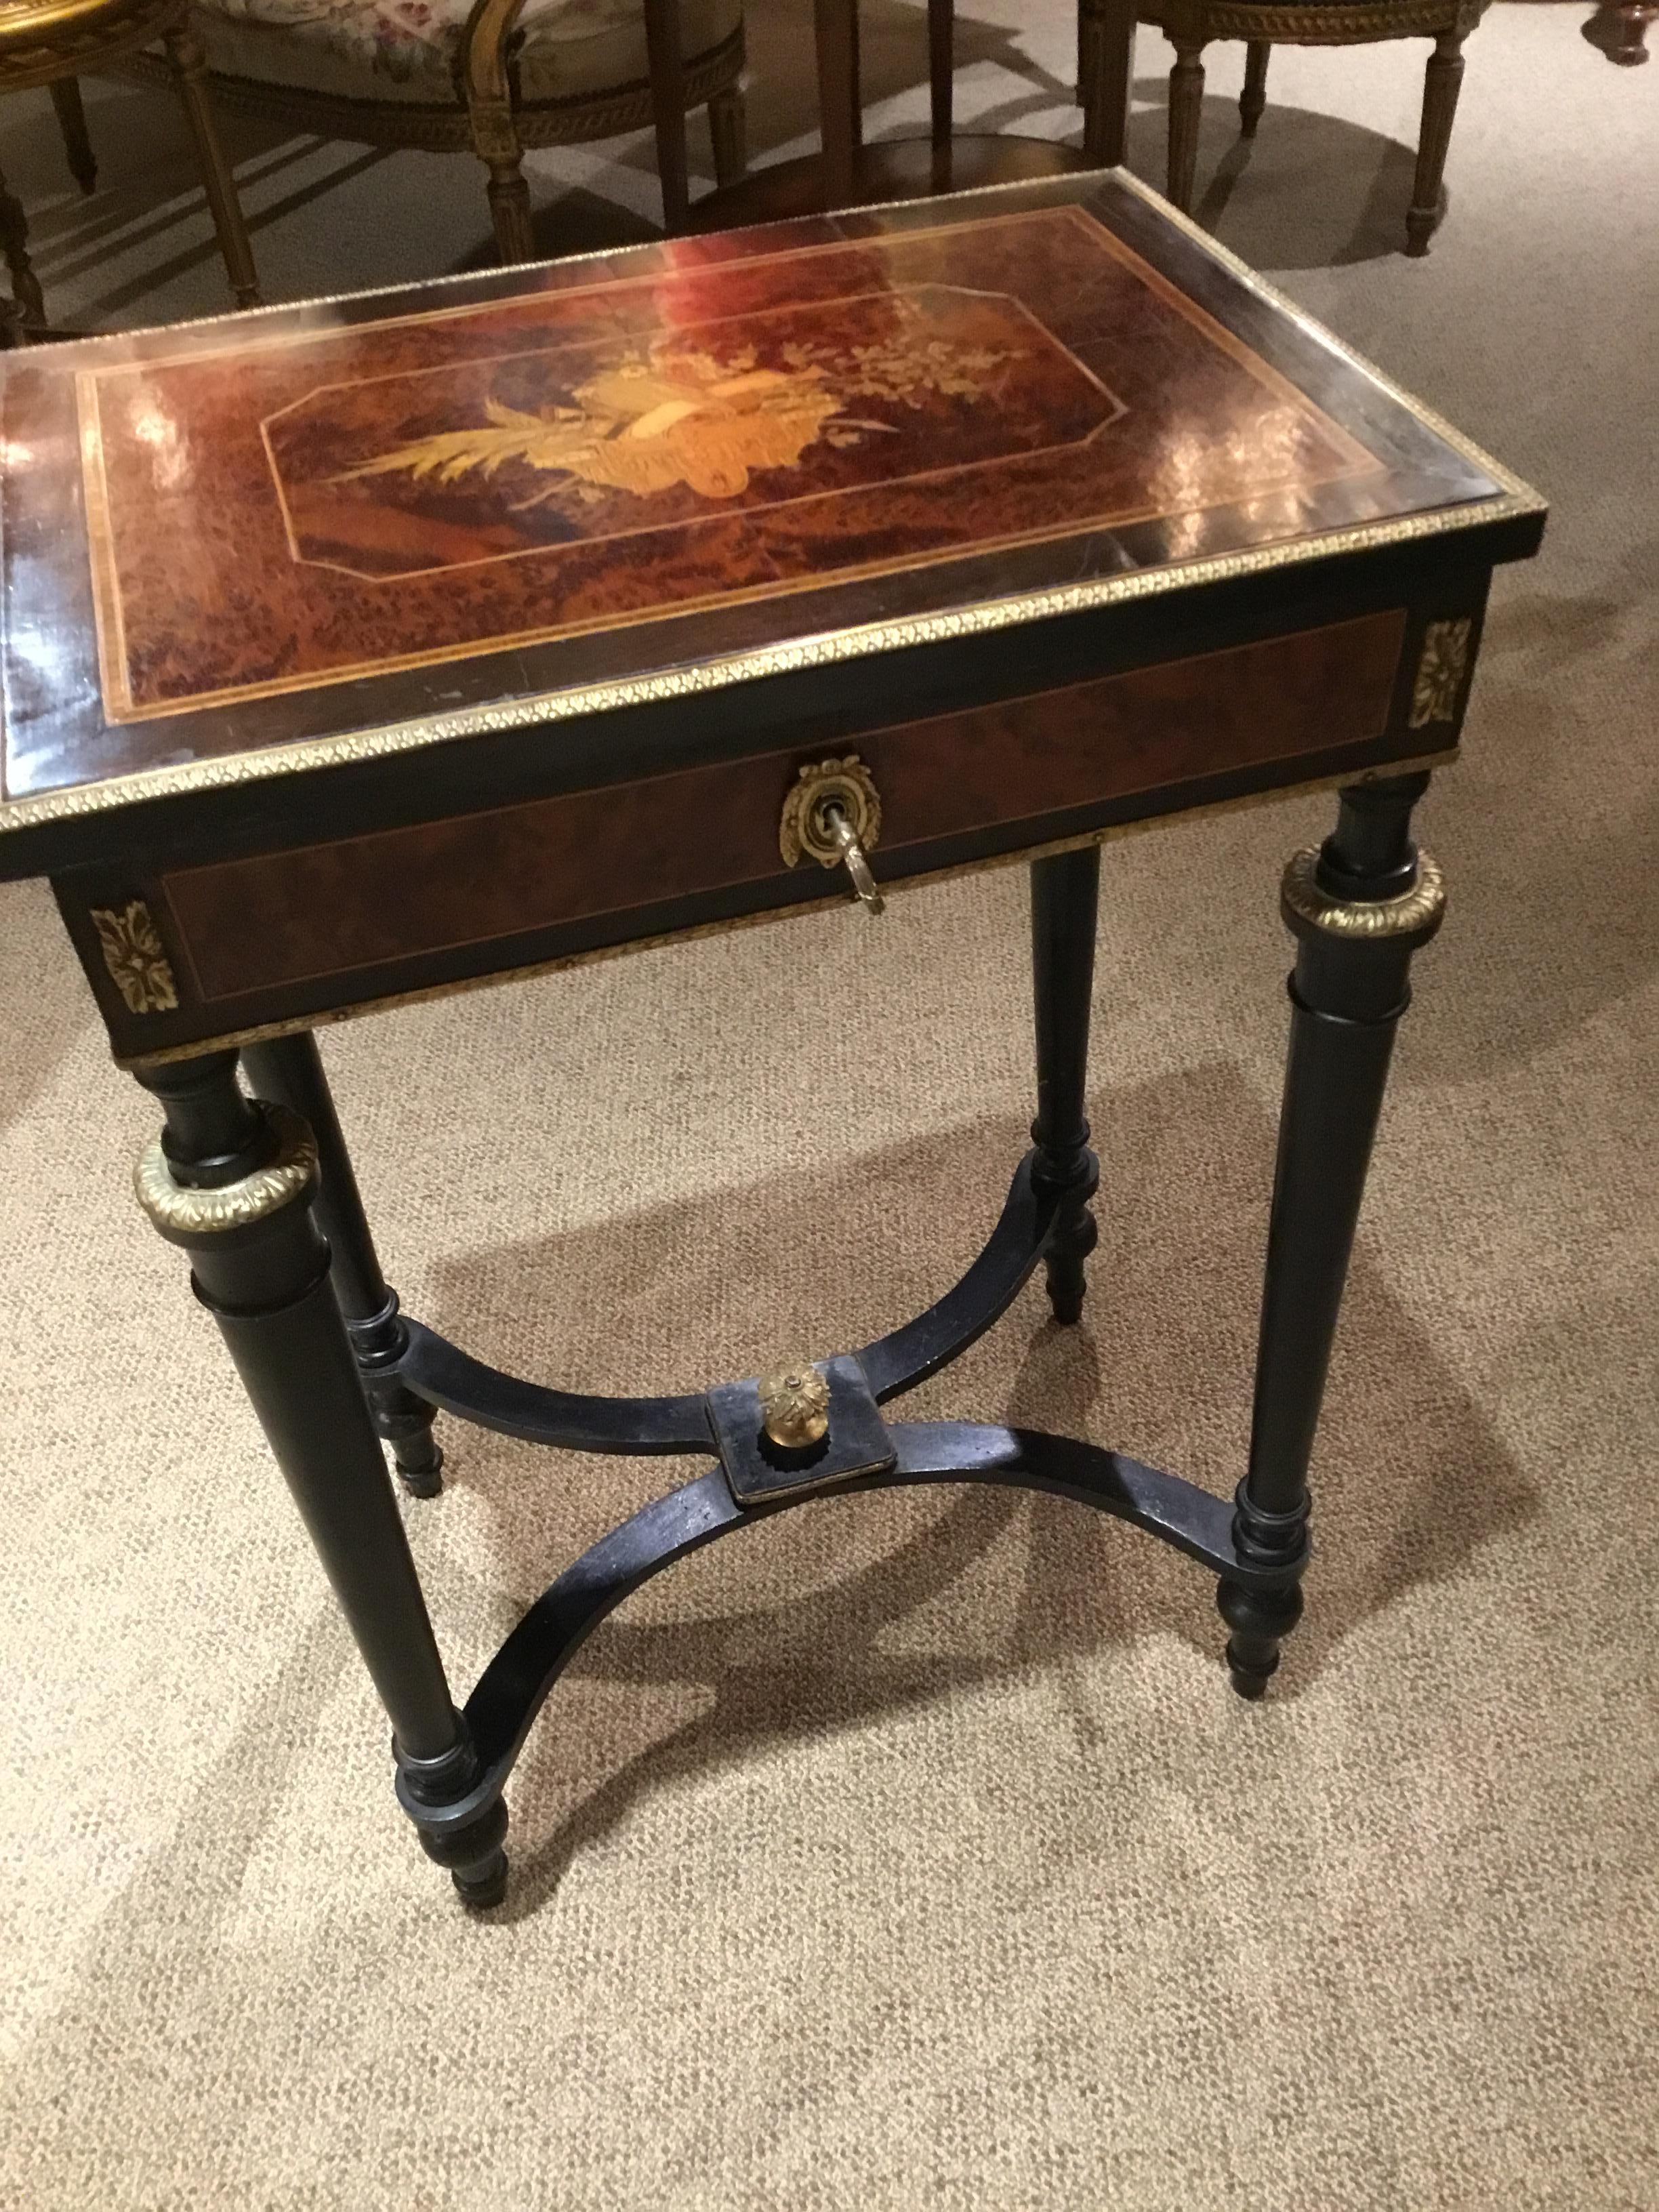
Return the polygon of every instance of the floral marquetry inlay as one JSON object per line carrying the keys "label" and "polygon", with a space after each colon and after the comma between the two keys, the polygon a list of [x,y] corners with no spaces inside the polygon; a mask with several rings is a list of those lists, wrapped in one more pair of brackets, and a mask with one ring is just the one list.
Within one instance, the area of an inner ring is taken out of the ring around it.
{"label": "floral marquetry inlay", "polygon": [[[1012,600],[1061,589],[1091,605],[1203,558],[1279,560],[1312,529],[1334,550],[1349,511],[1386,514],[1386,462],[1082,205],[1037,205],[841,238],[830,233],[620,255],[490,297],[441,294],[377,321],[356,310],[307,326],[249,326],[99,359],[76,379],[105,725],[199,717],[193,728],[123,739],[128,769],[162,758],[203,774],[215,754],[307,744],[496,702],[503,679],[548,704],[614,679],[646,685],[809,640],[869,639],[896,617],[983,627]],[[374,686],[331,708],[328,685]],[[157,477],[158,425],[173,472]],[[416,677],[447,664],[454,681]]]}
{"label": "floral marquetry inlay", "polygon": [[854,399],[884,400],[918,409],[925,393],[981,401],[989,396],[991,374],[1011,358],[1004,350],[937,342],[919,347],[892,342],[847,349],[786,343],[781,367],[759,366],[754,347],[739,348],[726,358],[662,344],[623,360],[574,387],[568,403],[526,410],[487,397],[483,422],[434,432],[343,472],[347,480],[400,471],[449,485],[476,470],[486,477],[514,462],[556,480],[520,503],[520,510],[568,495],[588,504],[617,489],[646,499],[682,486],[710,499],[735,498],[747,490],[752,472],[793,468],[820,439],[840,447],[902,434],[898,425],[849,411]]}
{"label": "floral marquetry inlay", "polygon": [[91,918],[97,930],[105,963],[129,1011],[135,1014],[176,1011],[179,1004],[173,972],[146,902],[133,900],[122,909],[91,909]]}
{"label": "floral marquetry inlay", "polygon": [[703,526],[706,547],[722,545],[734,510],[752,520],[773,514],[779,547],[804,528],[803,550],[846,526],[835,507],[813,519],[798,512],[804,500],[874,499],[889,519],[905,511],[902,485],[915,475],[1009,466],[1034,453],[1087,442],[1123,416],[1123,404],[1015,300],[932,283],[831,303],[802,302],[715,319],[661,318],[651,327],[355,382],[322,383],[260,426],[295,562],[369,579],[405,578],[605,544],[597,568],[631,599],[641,562],[712,557],[661,533]]}

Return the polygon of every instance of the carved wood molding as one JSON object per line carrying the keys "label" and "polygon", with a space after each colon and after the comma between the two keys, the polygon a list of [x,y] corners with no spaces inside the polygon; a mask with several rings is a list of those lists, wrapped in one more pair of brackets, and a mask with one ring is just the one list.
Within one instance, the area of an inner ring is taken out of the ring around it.
{"label": "carved wood molding", "polygon": [[1300,0],[1300,4],[1257,4],[1257,0],[1220,0],[1220,4],[1208,4],[1208,0],[1173,0],[1166,6],[1143,0],[1137,11],[1139,20],[1163,27],[1172,39],[1178,30],[1183,40],[1237,40],[1336,46],[1473,30],[1484,14],[1489,0]]}

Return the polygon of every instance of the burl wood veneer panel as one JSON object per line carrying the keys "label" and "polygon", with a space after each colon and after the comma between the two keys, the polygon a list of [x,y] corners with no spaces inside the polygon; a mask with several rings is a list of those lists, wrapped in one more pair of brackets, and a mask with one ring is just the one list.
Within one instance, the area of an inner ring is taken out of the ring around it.
{"label": "burl wood veneer panel", "polygon": [[[234,861],[178,870],[162,878],[169,930],[199,1001],[223,1000],[779,876],[779,816],[801,754],[790,750]],[[978,710],[874,731],[836,748],[855,747],[872,769],[884,802],[881,871],[903,873],[906,850],[971,831],[1005,827],[1016,846],[1019,823],[1239,769],[1274,769],[1261,781],[1294,781],[1297,758],[1382,736],[1388,726],[1406,621],[1394,611],[1078,684]],[[815,867],[802,872],[802,896],[823,895],[831,879]]]}
{"label": "burl wood veneer panel", "polygon": [[125,722],[784,593],[1148,519],[1261,501],[1264,535],[1283,528],[1273,497],[1380,470],[1367,449],[1080,207],[1060,206],[619,278],[318,333],[230,338],[218,349],[82,370],[77,392],[106,716]]}

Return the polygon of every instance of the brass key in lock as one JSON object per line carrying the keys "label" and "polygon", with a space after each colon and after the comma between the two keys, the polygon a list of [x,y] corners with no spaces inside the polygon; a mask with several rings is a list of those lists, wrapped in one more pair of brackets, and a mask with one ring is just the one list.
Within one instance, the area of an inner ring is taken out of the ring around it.
{"label": "brass key in lock", "polygon": [[872,775],[857,755],[801,765],[796,782],[786,798],[780,829],[780,848],[786,864],[793,867],[809,857],[828,869],[844,864],[858,899],[872,916],[884,911],[884,899],[869,866],[867,854],[879,840],[882,807]]}

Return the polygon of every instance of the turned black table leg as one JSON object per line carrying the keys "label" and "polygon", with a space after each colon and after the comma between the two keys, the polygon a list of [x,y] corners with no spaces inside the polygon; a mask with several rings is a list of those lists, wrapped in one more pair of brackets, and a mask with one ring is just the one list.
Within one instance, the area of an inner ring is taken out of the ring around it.
{"label": "turned black table leg", "polygon": [[1283,878],[1282,912],[1300,944],[1290,988],[1292,1022],[1266,1267],[1249,1470],[1238,1490],[1233,1534],[1240,1554],[1265,1567],[1283,1567],[1282,1584],[1255,1589],[1223,1579],[1218,1604],[1232,1633],[1226,1653],[1234,1686],[1243,1697],[1260,1698],[1279,1662],[1280,1642],[1301,1617],[1300,1579],[1307,1558],[1308,1468],[1395,1028],[1408,1003],[1410,957],[1437,931],[1444,898],[1439,869],[1410,842],[1410,811],[1430,779],[1416,773],[1343,791],[1336,830],[1323,845],[1295,854]]}
{"label": "turned black table leg", "polygon": [[[140,1202],[161,1235],[189,1253],[196,1295],[215,1316],[394,1729],[394,1754],[408,1794],[420,1805],[441,1806],[467,1796],[478,1780],[477,1761],[453,1699],[330,1274],[331,1252],[313,1218],[318,1155],[309,1127],[286,1106],[246,1099],[236,1083],[236,1053],[223,1050],[143,1073],[140,1079],[164,1105],[167,1127],[141,1158],[136,1180]],[[456,1832],[416,1825],[428,1854],[449,1869],[462,1899],[478,1906],[499,1903],[505,1887],[507,1810],[497,1800]]]}
{"label": "turned black table leg", "polygon": [[1032,945],[1038,1111],[1030,1132],[1036,1151],[1034,1182],[1060,1194],[1063,1200],[1045,1254],[1048,1291],[1057,1321],[1069,1324],[1079,1320],[1085,1285],[1085,1261],[1097,1242],[1097,1230],[1089,1203],[1098,1182],[1098,1162],[1089,1146],[1090,1128],[1085,1109],[1100,860],[1099,848],[1094,846],[1035,861],[1031,866]]}
{"label": "turned black table leg", "polygon": [[315,1037],[307,1032],[244,1048],[243,1064],[256,1097],[287,1106],[310,1126],[318,1150],[321,1182],[313,1210],[333,1253],[332,1278],[378,1431],[392,1449],[398,1475],[410,1493],[425,1498],[440,1493],[443,1454],[433,1433],[434,1409],[390,1372],[408,1346],[397,1296],[384,1278]]}

